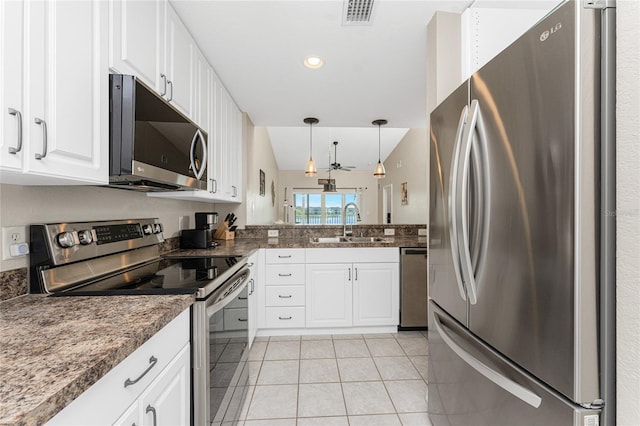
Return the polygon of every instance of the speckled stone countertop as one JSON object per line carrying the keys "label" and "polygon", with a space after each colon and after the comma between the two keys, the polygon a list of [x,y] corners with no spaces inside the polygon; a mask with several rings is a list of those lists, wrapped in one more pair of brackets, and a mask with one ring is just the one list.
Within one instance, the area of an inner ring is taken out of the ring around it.
{"label": "speckled stone countertop", "polygon": [[60,297],[49,297],[42,295],[27,295],[0,303],[0,425],[39,425],[51,418],[193,303],[194,295],[184,295]]}
{"label": "speckled stone countertop", "polygon": [[254,251],[260,248],[344,248],[367,247],[427,247],[427,236],[390,236],[385,238],[386,242],[346,243],[312,243],[310,237],[284,238],[243,238],[232,240],[215,240],[221,245],[213,249],[182,249],[164,254],[171,256],[225,256],[229,255],[244,256],[250,255]]}

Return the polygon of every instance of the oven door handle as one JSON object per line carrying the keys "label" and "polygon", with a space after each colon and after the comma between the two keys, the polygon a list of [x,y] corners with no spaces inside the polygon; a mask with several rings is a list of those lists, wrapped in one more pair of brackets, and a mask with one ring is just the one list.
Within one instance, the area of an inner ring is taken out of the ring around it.
{"label": "oven door handle", "polygon": [[206,313],[208,318],[211,318],[215,313],[219,311],[231,301],[235,299],[245,288],[247,286],[249,275],[250,277],[250,272],[247,268],[240,276],[235,277],[231,279],[232,283],[228,287],[232,287],[236,285],[236,283],[240,282],[234,290],[221,299],[206,308]]}

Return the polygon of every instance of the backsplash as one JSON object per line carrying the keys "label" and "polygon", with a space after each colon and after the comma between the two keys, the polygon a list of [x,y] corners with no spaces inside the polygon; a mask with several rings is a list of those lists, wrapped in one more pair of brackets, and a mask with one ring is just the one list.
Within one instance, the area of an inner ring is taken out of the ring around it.
{"label": "backsplash", "polygon": [[[236,230],[236,238],[268,238],[268,230],[278,230],[278,238],[300,238],[323,237],[329,237],[343,234],[343,226],[319,225],[248,225],[243,229]],[[384,236],[384,229],[394,229],[394,236],[414,236],[418,235],[418,230],[427,228],[427,224],[393,225],[389,224],[385,225],[375,224],[377,225],[353,225],[352,230],[354,236],[362,236],[371,237]]]}

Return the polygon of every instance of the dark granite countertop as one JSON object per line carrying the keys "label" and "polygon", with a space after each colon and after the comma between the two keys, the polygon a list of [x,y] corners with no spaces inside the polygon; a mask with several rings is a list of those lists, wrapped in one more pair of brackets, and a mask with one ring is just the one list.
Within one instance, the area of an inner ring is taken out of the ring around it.
{"label": "dark granite countertop", "polygon": [[259,248],[355,248],[378,247],[427,247],[427,236],[387,236],[384,242],[346,243],[312,243],[309,237],[287,238],[241,238],[233,240],[215,240],[221,245],[213,249],[181,249],[165,254],[176,256],[224,256],[228,255],[247,256]]}
{"label": "dark granite countertop", "polygon": [[27,295],[0,303],[0,425],[39,425],[44,423],[76,398],[193,303],[194,295],[113,296],[69,297],[49,297],[42,295]]}

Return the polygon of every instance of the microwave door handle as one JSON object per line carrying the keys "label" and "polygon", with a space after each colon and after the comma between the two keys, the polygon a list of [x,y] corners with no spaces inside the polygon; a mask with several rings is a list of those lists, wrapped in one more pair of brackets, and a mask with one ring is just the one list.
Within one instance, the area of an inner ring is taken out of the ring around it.
{"label": "microwave door handle", "polygon": [[[197,129],[193,137],[190,150],[190,156],[191,168],[195,175],[196,179],[200,180],[204,173],[206,169],[207,161],[207,146],[204,137],[199,129]],[[196,167],[195,160],[195,151],[197,144],[198,140],[200,140],[203,146],[203,157],[201,165],[199,169]]]}
{"label": "microwave door handle", "polygon": [[459,291],[463,300],[467,300],[466,292],[463,285],[462,274],[460,268],[460,256],[458,244],[457,219],[456,197],[457,187],[457,171],[459,167],[459,161],[460,147],[464,134],[464,129],[468,114],[468,107],[466,104],[461,112],[459,123],[457,128],[449,183],[450,188],[448,198],[449,210],[448,214],[450,246],[456,279]]}

